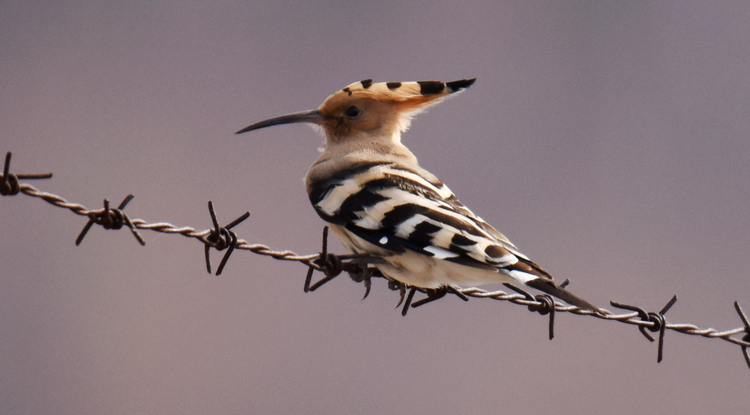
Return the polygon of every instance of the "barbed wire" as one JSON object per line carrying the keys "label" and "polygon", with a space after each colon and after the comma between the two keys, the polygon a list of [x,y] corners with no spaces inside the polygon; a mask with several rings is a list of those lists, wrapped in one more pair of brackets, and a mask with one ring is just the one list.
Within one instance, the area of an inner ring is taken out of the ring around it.
{"label": "barbed wire", "polygon": [[[544,294],[534,296],[522,289],[510,284],[503,284],[515,293],[500,291],[487,291],[474,287],[465,288],[445,287],[438,289],[428,289],[410,286],[386,277],[375,267],[382,258],[375,256],[359,254],[335,254],[328,252],[328,227],[324,228],[321,251],[316,254],[300,255],[288,250],[275,250],[266,245],[248,242],[239,238],[232,229],[251,215],[247,211],[225,226],[220,226],[212,201],[207,202],[213,228],[200,231],[188,226],[179,227],[166,222],[150,223],[142,219],[130,219],[124,210],[134,195],[127,195],[117,208],[111,208],[109,200],[104,199],[103,209],[91,210],[80,204],[70,202],[55,194],[38,190],[34,186],[18,181],[51,178],[53,173],[39,174],[10,174],[10,162],[12,153],[8,151],[0,181],[0,195],[7,196],[20,193],[43,200],[51,204],[89,219],[74,242],[79,245],[94,224],[114,230],[127,226],[141,246],[147,243],[138,230],[148,230],[168,234],[177,234],[199,240],[204,244],[205,260],[208,273],[212,273],[210,258],[210,248],[225,252],[216,271],[216,275],[220,275],[234,250],[242,250],[284,261],[298,262],[308,267],[303,292],[312,292],[345,271],[353,281],[365,284],[365,299],[370,291],[372,278],[383,278],[387,280],[389,289],[399,291],[400,298],[395,308],[402,307],[401,312],[404,317],[410,308],[416,308],[450,294],[455,295],[465,301],[471,298],[486,298],[526,306],[530,311],[549,316],[548,330],[550,340],[554,337],[554,314],[562,312],[593,317],[637,326],[640,332],[651,342],[658,341],[650,333],[659,333],[657,362],[662,362],[665,330],[707,338],[717,338],[740,346],[746,363],[750,369],[750,321],[736,300],[734,306],[744,326],[720,332],[712,328],[701,328],[692,324],[667,322],[665,315],[677,300],[676,294],[659,312],[648,312],[642,307],[610,301],[611,306],[629,312],[617,314],[605,309],[595,311],[557,302],[551,296]],[[312,276],[316,270],[325,275],[318,281],[312,284]],[[414,301],[416,292],[424,294],[424,298]],[[559,286],[564,289],[570,281],[566,280]]]}

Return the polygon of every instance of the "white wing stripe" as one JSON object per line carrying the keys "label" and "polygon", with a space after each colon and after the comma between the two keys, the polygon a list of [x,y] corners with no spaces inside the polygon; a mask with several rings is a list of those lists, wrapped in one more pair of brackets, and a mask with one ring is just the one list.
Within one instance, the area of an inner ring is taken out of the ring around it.
{"label": "white wing stripe", "polygon": [[433,246],[428,246],[424,248],[424,250],[433,254],[436,258],[443,259],[458,257],[459,254],[448,250]]}
{"label": "white wing stripe", "polygon": [[342,182],[340,185],[336,186],[329,192],[325,196],[316,206],[327,215],[332,216],[338,212],[341,206],[348,197],[356,193],[362,189],[362,183],[356,179],[360,176],[355,176]]}

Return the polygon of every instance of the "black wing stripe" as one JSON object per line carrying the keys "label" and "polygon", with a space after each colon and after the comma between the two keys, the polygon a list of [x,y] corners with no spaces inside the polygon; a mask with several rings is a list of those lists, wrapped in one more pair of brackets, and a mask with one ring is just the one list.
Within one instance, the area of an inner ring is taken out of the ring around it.
{"label": "black wing stripe", "polygon": [[342,221],[349,222],[356,220],[360,217],[358,213],[365,211],[365,209],[373,206],[382,201],[388,200],[388,198],[379,194],[375,190],[377,189],[365,188],[350,196],[343,202],[339,211],[335,216]]}
{"label": "black wing stripe", "polygon": [[326,179],[312,183],[311,187],[309,190],[309,198],[312,204],[316,205],[323,201],[330,193],[332,189],[357,176],[370,170],[375,167],[383,165],[383,162],[374,162],[364,163],[356,163],[352,168],[341,172]]}
{"label": "black wing stripe", "polygon": [[433,235],[443,229],[442,228],[427,221],[423,221],[416,225],[413,230],[409,235],[407,239],[410,243],[420,247],[422,249],[432,244],[432,235]]}

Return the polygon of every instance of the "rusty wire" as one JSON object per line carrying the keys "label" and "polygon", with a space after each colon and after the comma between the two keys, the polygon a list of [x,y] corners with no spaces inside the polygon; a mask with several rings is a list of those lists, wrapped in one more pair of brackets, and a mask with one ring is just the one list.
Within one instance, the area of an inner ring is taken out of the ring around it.
{"label": "rusty wire", "polygon": [[[517,293],[507,293],[503,291],[487,291],[474,287],[465,288],[445,287],[438,289],[426,289],[406,285],[383,276],[374,265],[378,263],[379,257],[356,254],[337,255],[327,251],[328,228],[324,228],[322,247],[319,254],[300,255],[288,250],[279,251],[262,244],[252,244],[238,237],[231,229],[249,217],[249,212],[244,213],[224,227],[219,226],[213,203],[208,201],[213,228],[199,231],[191,227],[178,227],[166,222],[150,223],[142,219],[131,219],[122,211],[134,196],[128,194],[117,208],[110,208],[109,201],[105,199],[103,209],[90,210],[80,204],[70,202],[57,195],[39,190],[28,184],[20,183],[18,179],[37,179],[50,178],[53,174],[13,174],[9,172],[11,153],[7,152],[0,184],[0,195],[14,195],[20,193],[35,197],[89,219],[76,240],[76,245],[80,244],[91,227],[96,223],[107,229],[117,230],[126,224],[141,245],[145,245],[145,241],[137,230],[148,230],[169,234],[178,234],[201,241],[204,245],[207,270],[211,274],[210,247],[220,251],[227,249],[215,274],[221,274],[233,250],[243,250],[280,260],[298,262],[308,267],[304,285],[304,292],[311,292],[346,271],[353,281],[364,283],[366,290],[363,299],[367,297],[370,291],[372,277],[386,278],[389,289],[399,291],[400,299],[396,307],[402,306],[402,315],[406,315],[409,308],[416,308],[452,293],[466,302],[471,298],[487,298],[525,306],[531,311],[544,315],[549,314],[549,339],[554,337],[554,314],[562,312],[593,317],[637,326],[642,334],[650,341],[657,341],[649,332],[658,333],[658,350],[657,363],[662,361],[665,330],[707,338],[717,338],[740,346],[746,363],[750,369],[750,321],[738,303],[734,302],[735,309],[744,326],[722,332],[711,328],[700,328],[692,324],[667,322],[665,313],[678,301],[676,294],[659,312],[648,312],[641,307],[610,301],[612,307],[629,311],[622,314],[615,314],[605,309],[595,311],[557,302],[547,294],[533,296],[524,290],[509,284],[504,284]],[[325,277],[312,284],[312,276],[316,270],[322,272]],[[424,298],[413,302],[416,292],[426,294]],[[559,287],[565,288],[569,281],[565,280]]]}

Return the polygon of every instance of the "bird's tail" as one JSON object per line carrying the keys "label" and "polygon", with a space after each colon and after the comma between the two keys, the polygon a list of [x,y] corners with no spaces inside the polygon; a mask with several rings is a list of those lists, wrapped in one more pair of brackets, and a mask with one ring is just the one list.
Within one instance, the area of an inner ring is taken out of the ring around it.
{"label": "bird's tail", "polygon": [[564,289],[557,286],[552,282],[538,278],[531,280],[525,282],[525,285],[565,301],[565,302],[583,309],[587,309],[596,312],[601,313],[603,312],[599,308]]}

